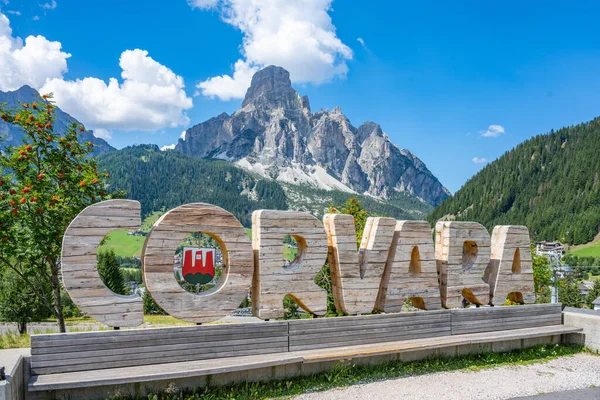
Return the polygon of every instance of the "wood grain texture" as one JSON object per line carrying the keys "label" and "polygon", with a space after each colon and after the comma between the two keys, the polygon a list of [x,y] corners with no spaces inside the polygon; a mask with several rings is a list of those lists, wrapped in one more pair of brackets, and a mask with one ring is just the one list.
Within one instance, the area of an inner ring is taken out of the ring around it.
{"label": "wood grain texture", "polygon": [[147,382],[171,380],[239,371],[244,371],[259,368],[298,363],[304,361],[294,353],[278,353],[274,354],[242,356],[227,358],[183,362],[118,368],[102,371],[87,371],[33,376],[29,382],[28,387],[29,391],[41,391],[95,387],[109,385],[121,385],[134,382]]}
{"label": "wood grain texture", "polygon": [[[255,262],[254,280],[252,286],[252,299],[254,316],[264,319],[282,318],[284,314],[283,299],[286,295],[290,295],[304,310],[316,314],[324,314],[326,310],[326,291],[315,284],[314,279],[327,260],[328,245],[326,233],[321,222],[310,214],[294,211],[258,210],[252,214],[252,233]],[[296,258],[289,266],[284,268],[282,248],[283,240],[286,235],[292,235],[298,243],[298,254]]]}
{"label": "wood grain texture", "polygon": [[375,309],[388,255],[394,234],[395,218],[367,218],[359,250],[357,250],[354,217],[350,215],[340,214],[325,214],[323,221],[328,236],[329,246],[329,261],[334,299],[337,309],[347,314],[366,314],[371,312]]}
{"label": "wood grain texture", "polygon": [[31,366],[33,374],[50,374],[129,367],[212,359],[288,352],[288,326],[286,322],[261,323],[226,325],[210,325],[170,328],[111,331],[40,335],[33,335],[31,341]]}
{"label": "wood grain texture", "polygon": [[529,305],[505,307],[487,307],[450,310],[452,314],[452,335],[485,332],[506,331],[519,329],[557,325],[562,325],[562,308],[561,304],[540,304],[538,305]]}
{"label": "wood grain texture", "polygon": [[511,300],[526,304],[535,302],[535,292],[529,230],[524,226],[495,226],[492,235],[492,244],[490,268],[489,267],[490,300],[492,304],[502,305],[510,294]]}
{"label": "wood grain texture", "polygon": [[442,305],[447,308],[457,308],[462,307],[462,299],[464,298],[471,303],[485,305],[489,303],[490,286],[482,279],[489,265],[491,250],[491,242],[489,233],[481,224],[473,222],[439,221],[436,225],[436,244],[435,249],[437,267],[440,279],[440,289]]}
{"label": "wood grain texture", "polygon": [[86,314],[109,326],[118,327],[131,327],[141,325],[143,321],[143,303],[141,298],[135,295],[125,296],[116,294],[105,286],[98,273],[96,255],[99,244],[106,235],[117,229],[136,229],[140,227],[141,223],[140,213],[141,209],[139,202],[131,200],[108,200],[88,206],[71,222],[66,231],[63,239],[61,261],[62,274],[64,287],[76,305]]}
{"label": "wood grain texture", "polygon": [[314,349],[324,349],[343,346],[350,346],[410,339],[442,336],[451,334],[451,314],[447,311],[432,311],[427,312],[395,313],[391,314],[369,315],[335,318],[327,318],[315,320],[305,320],[289,321],[289,335],[290,351],[294,351]]}
{"label": "wood grain texture", "polygon": [[413,306],[428,310],[439,310],[442,306],[431,226],[425,221],[396,221],[394,238],[386,265],[384,277],[379,298],[379,308],[386,312],[400,312],[405,300],[412,299]]}
{"label": "wood grain texture", "polygon": [[[252,246],[244,227],[232,214],[214,205],[203,203],[190,203],[170,210],[157,221],[147,237],[142,254],[145,286],[157,303],[172,316],[187,321],[197,323],[210,322],[222,318],[237,309],[249,291],[252,282],[253,266]],[[181,287],[174,277],[174,258],[175,250],[186,236],[195,232],[207,233],[218,242],[223,254],[222,274],[218,284],[211,290],[197,294],[188,292]]]}

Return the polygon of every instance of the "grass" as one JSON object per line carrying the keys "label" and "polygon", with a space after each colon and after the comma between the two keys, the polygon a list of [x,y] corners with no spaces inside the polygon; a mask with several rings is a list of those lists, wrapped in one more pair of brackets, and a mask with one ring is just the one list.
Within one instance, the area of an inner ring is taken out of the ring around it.
{"label": "grass", "polygon": [[144,315],[144,323],[148,323],[154,325],[182,326],[194,325],[193,323],[185,322],[187,321],[180,320],[168,315]]}
{"label": "grass", "polygon": [[[151,394],[145,398],[152,400],[234,399],[238,400],[251,399],[286,398],[306,393],[323,391],[335,388],[394,378],[419,375],[443,371],[469,370],[476,371],[483,369],[507,365],[528,365],[552,360],[560,357],[571,356],[585,350],[581,346],[571,345],[540,345],[529,349],[500,353],[488,353],[448,358],[439,358],[408,362],[395,361],[378,365],[356,365],[339,363],[330,371],[308,376],[262,382],[243,382],[228,386],[206,387],[199,388],[189,391]],[[119,397],[119,399],[126,399],[129,397]]]}
{"label": "grass", "polygon": [[141,256],[141,251],[145,240],[145,236],[138,236],[128,235],[128,230],[115,230],[108,235],[105,244],[99,248],[99,251],[106,251],[112,249],[118,257],[119,256],[124,257]]}
{"label": "grass", "polygon": [[575,246],[569,251],[569,254],[574,256],[581,257],[600,257],[600,240],[597,239],[589,243],[583,245]]}
{"label": "grass", "polygon": [[[106,251],[111,249],[114,250],[116,255],[122,257],[131,257],[135,256],[140,257],[142,248],[145,240],[145,236],[135,236],[127,234],[129,230],[115,230],[108,235],[104,245],[99,248],[99,251]],[[143,221],[140,230],[144,232],[149,232],[154,224],[162,214],[161,212],[154,212]]]}
{"label": "grass", "polygon": [[140,230],[144,232],[149,232],[154,224],[160,217],[163,213],[161,212],[154,212],[146,218],[144,220],[142,223]]}

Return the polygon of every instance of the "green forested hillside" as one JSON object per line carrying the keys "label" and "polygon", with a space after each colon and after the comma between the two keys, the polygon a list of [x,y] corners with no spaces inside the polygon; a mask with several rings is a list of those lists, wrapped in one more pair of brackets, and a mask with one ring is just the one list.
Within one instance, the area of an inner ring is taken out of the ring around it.
{"label": "green forested hillside", "polygon": [[560,240],[570,244],[579,244],[589,242],[598,234],[600,225],[600,117],[592,121],[534,137],[511,150],[487,166],[467,182],[456,194],[445,201],[427,217],[433,223],[443,217],[453,216],[460,220],[478,221],[490,229],[499,224],[525,224],[530,230],[532,237],[538,240]]}
{"label": "green forested hillside", "polygon": [[286,197],[280,185],[275,182],[257,178],[226,162],[200,159],[186,156],[178,152],[170,151],[163,152],[155,145],[131,146],[99,157],[99,164],[111,174],[111,190],[118,189],[126,190],[128,198],[141,201],[143,218],[154,211],[167,210],[186,203],[195,202],[205,202],[217,205],[232,213],[246,226],[250,226],[252,211],[263,208],[270,209],[288,209]]}
{"label": "green forested hillside", "polygon": [[127,197],[141,202],[143,218],[155,211],[167,210],[185,203],[196,202],[205,202],[217,205],[231,212],[247,227],[251,226],[251,213],[257,209],[291,209],[311,212],[319,218],[330,205],[342,204],[350,197],[358,198],[369,212],[401,219],[422,219],[431,209],[430,205],[408,195],[398,194],[390,200],[383,201],[366,196],[336,191],[321,190],[306,186],[284,185],[274,181],[258,177],[226,161],[210,160],[187,156],[175,151],[162,152],[156,145],[142,145],[129,147],[98,157],[99,164],[111,174],[111,190],[121,189],[127,192]]}

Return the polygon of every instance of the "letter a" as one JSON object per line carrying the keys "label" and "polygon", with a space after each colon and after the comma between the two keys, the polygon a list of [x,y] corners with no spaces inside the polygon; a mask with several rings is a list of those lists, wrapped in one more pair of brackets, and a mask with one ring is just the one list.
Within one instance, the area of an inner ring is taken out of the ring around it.
{"label": "letter a", "polygon": [[442,303],[446,308],[456,308],[461,307],[461,297],[470,303],[481,305],[488,305],[490,289],[488,284],[483,280],[483,276],[489,264],[491,243],[489,233],[481,224],[473,222],[439,221],[436,225],[436,260],[439,274]]}
{"label": "letter a", "polygon": [[400,312],[405,300],[410,299],[414,307],[429,310],[439,310],[441,306],[439,283],[432,234],[430,225],[425,221],[397,221],[394,238],[386,266],[385,278],[380,295],[380,304],[383,312]]}
{"label": "letter a", "polygon": [[518,303],[535,303],[535,294],[529,232],[526,226],[495,226],[492,235],[492,245],[489,281],[491,292],[491,303],[498,305],[503,305],[507,298]]}

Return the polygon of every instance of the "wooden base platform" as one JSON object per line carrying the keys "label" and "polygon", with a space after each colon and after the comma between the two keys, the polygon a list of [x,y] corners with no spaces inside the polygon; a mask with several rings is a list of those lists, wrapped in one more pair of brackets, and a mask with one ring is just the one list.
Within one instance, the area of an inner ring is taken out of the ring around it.
{"label": "wooden base platform", "polygon": [[[187,388],[224,384],[247,380],[256,381],[311,374],[329,369],[337,362],[378,363],[400,359],[406,361],[434,357],[519,349],[545,343],[559,343],[568,335],[581,332],[581,328],[563,325],[560,305],[521,306],[376,315],[224,326],[205,326],[128,331],[116,331],[32,336],[32,358],[25,363],[29,372],[27,399],[101,399],[116,395],[141,396],[171,387]],[[247,338],[247,343],[241,346],[231,335]],[[262,345],[265,349],[265,354],[256,354]],[[239,347],[234,351],[228,348],[228,343]],[[203,346],[209,342],[213,348]]]}

